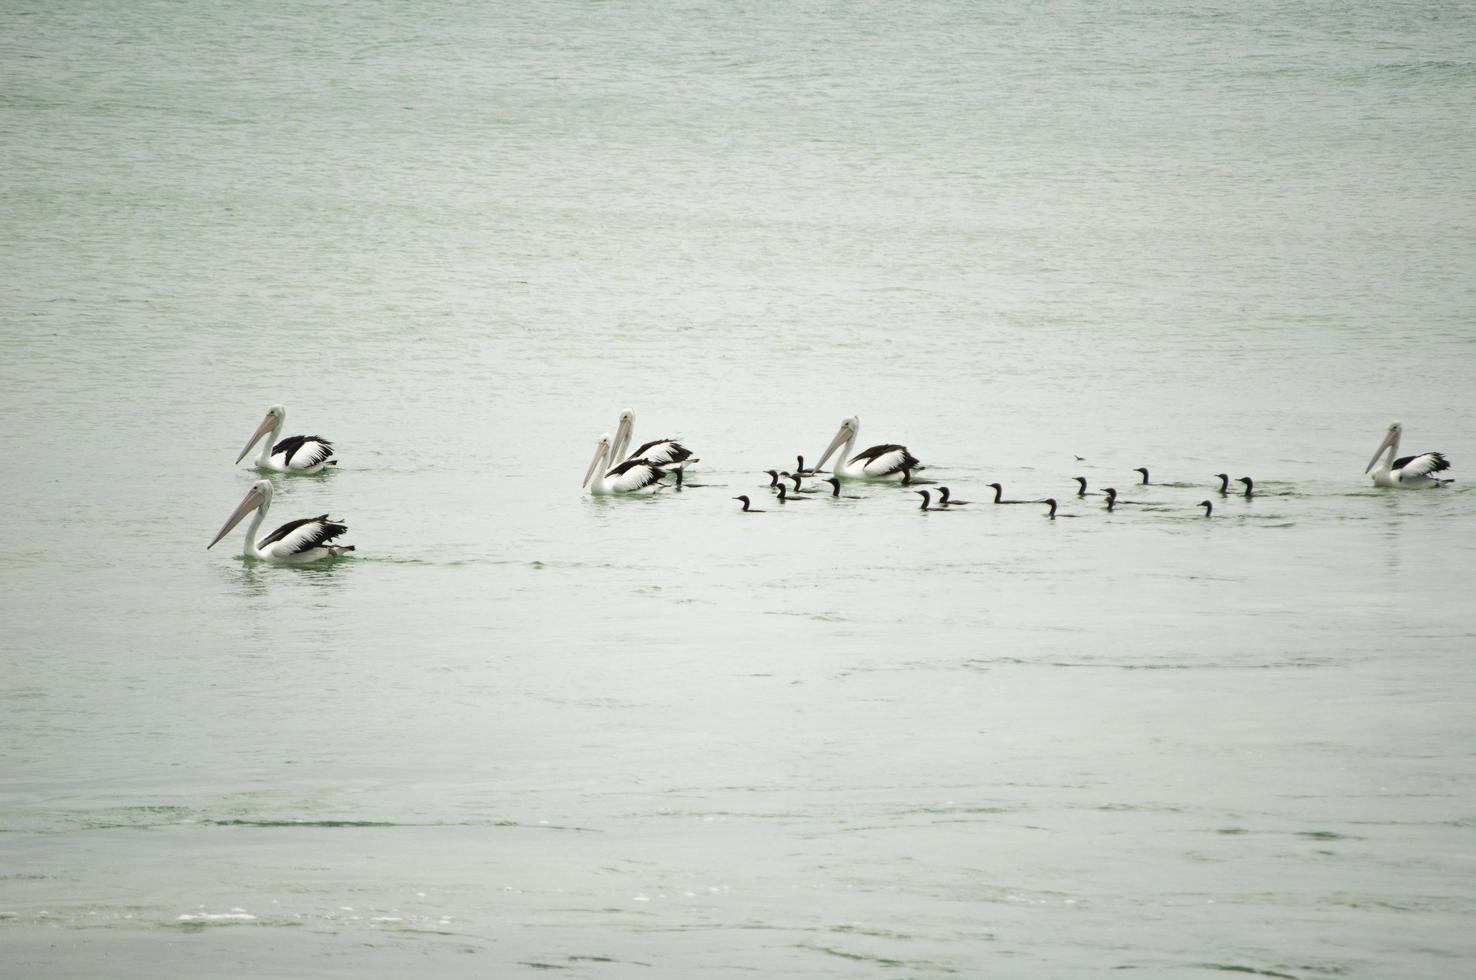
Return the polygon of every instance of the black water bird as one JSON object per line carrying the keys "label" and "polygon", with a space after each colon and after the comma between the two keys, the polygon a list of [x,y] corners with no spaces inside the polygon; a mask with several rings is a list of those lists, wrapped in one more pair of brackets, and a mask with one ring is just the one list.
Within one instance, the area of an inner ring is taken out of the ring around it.
{"label": "black water bird", "polygon": [[776,488],[778,492],[778,499],[781,504],[793,502],[805,502],[805,498],[792,498],[788,496],[787,488],[784,483],[779,483]]}
{"label": "black water bird", "polygon": [[986,485],[994,489],[995,493],[993,504],[1023,504],[1030,503],[1033,501],[1015,500],[1006,500],[1002,499],[1002,486],[998,483],[991,483]]}
{"label": "black water bird", "polygon": [[742,502],[741,512],[746,513],[766,513],[763,510],[751,508],[749,496],[741,495],[733,498],[731,498]]}
{"label": "black water bird", "polygon": [[816,489],[802,489],[801,486],[802,481],[800,476],[796,474],[791,474],[788,478],[794,481],[794,493],[801,493],[810,494],[818,492]]}
{"label": "black water bird", "polygon": [[1140,467],[1133,470],[1142,474],[1141,486],[1150,484],[1149,471],[1146,467]]}
{"label": "black water bird", "polygon": [[[1048,519],[1055,520],[1058,516],[1057,512],[1058,506],[1057,501],[1053,498],[1048,498],[1037,502],[1046,504],[1050,507],[1046,515]],[[1060,517],[1065,518],[1071,518],[1078,515],[1066,514],[1061,514]]]}
{"label": "black water bird", "polygon": [[824,480],[823,482],[831,485],[833,489],[830,495],[832,498],[861,499],[858,495],[844,495],[840,493],[841,485],[839,479],[832,477]]}
{"label": "black water bird", "polygon": [[795,473],[802,476],[816,476],[823,472],[817,468],[815,469],[807,469],[804,465],[804,459],[802,455],[797,455],[797,465]]}
{"label": "black water bird", "polygon": [[919,510],[933,512],[942,512],[947,510],[947,508],[930,506],[930,493],[925,490],[912,491],[922,496],[922,502]]}
{"label": "black water bird", "polygon": [[1116,504],[1117,492],[1116,488],[1107,487],[1102,491],[1106,497],[1106,509],[1111,513],[1114,509]]}
{"label": "black water bird", "polygon": [[1224,496],[1228,495],[1228,484],[1230,480],[1229,475],[1225,473],[1215,474],[1215,477],[1221,481],[1218,491],[1220,495]]}
{"label": "black water bird", "polygon": [[951,499],[949,488],[945,486],[938,487],[939,499],[939,505],[943,507],[954,506],[963,506],[969,504],[969,501],[955,499]]}
{"label": "black water bird", "polygon": [[1205,500],[1200,502],[1199,506],[1203,506],[1205,509],[1205,518],[1212,516],[1213,506],[1210,500]]}
{"label": "black water bird", "polygon": [[1083,497],[1087,495],[1087,479],[1082,476],[1077,476],[1072,478],[1079,483],[1079,488],[1077,494],[1078,497]]}
{"label": "black water bird", "polygon": [[1253,496],[1253,480],[1248,476],[1242,476],[1244,477],[1238,478],[1236,482],[1242,482],[1245,486],[1245,490],[1244,497],[1248,499]]}
{"label": "black water bird", "polygon": [[773,469],[762,471],[770,477],[769,487],[772,488],[778,485],[780,475],[779,471]]}

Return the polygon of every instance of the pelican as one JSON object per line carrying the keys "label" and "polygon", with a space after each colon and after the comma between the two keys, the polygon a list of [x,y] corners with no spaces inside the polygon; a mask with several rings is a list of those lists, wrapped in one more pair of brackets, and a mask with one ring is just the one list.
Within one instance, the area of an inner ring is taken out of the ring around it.
{"label": "pelican", "polygon": [[675,439],[665,438],[645,443],[627,456],[624,454],[632,439],[633,431],[633,410],[627,409],[621,413],[611,455],[612,465],[621,461],[642,460],[667,470],[680,470],[701,460],[692,456],[691,452]]}
{"label": "pelican", "polygon": [[294,520],[285,524],[258,542],[255,537],[270,507],[274,485],[268,480],[257,480],[207,547],[211,548],[253,511],[257,513],[246,530],[243,553],[246,557],[292,564],[304,564],[354,551],[354,546],[335,545],[329,542],[347,531],[346,524],[333,521],[326,514],[313,518]]}
{"label": "pelican", "polygon": [[1244,477],[1238,478],[1236,482],[1242,482],[1245,486],[1245,490],[1244,497],[1248,499],[1253,496],[1253,480],[1248,476],[1242,476]]}
{"label": "pelican", "polygon": [[841,484],[839,479],[831,477],[821,481],[832,486],[832,491],[829,496],[834,499],[863,499],[856,495],[840,494]]}
{"label": "pelican", "polygon": [[743,505],[741,509],[741,513],[766,513],[763,510],[751,508],[749,496],[741,495],[731,499],[740,500]]}
{"label": "pelican", "polygon": [[1416,489],[1444,486],[1452,480],[1435,478],[1432,474],[1447,471],[1451,465],[1441,452],[1428,452],[1418,455],[1395,459],[1402,431],[1401,422],[1391,423],[1384,438],[1366,468],[1366,473],[1373,469],[1380,456],[1387,448],[1387,455],[1384,461],[1372,475],[1374,485],[1387,488]]}
{"label": "pelican", "polygon": [[337,466],[331,442],[318,436],[291,436],[278,440],[286,417],[285,407],[279,404],[268,407],[262,421],[238,456],[237,465],[247,455],[255,444],[266,436],[254,465],[257,469],[288,473],[307,474],[317,473],[327,466]]}
{"label": "pelican", "polygon": [[1134,468],[1134,472],[1139,472],[1142,476],[1141,484],[1146,485],[1150,483],[1149,470],[1145,467]]}
{"label": "pelican", "polygon": [[939,503],[941,507],[956,506],[963,506],[969,504],[969,501],[954,499],[950,499],[950,490],[945,486],[940,486],[938,489],[940,499]]}
{"label": "pelican", "polygon": [[987,485],[995,490],[995,494],[993,503],[998,504],[1021,504],[1030,503],[1033,501],[1011,500],[1006,500],[1002,499],[1002,485],[998,483],[991,483]]}
{"label": "pelican", "polygon": [[650,462],[641,459],[624,462],[606,471],[604,464],[611,455],[612,443],[611,436],[607,433],[601,436],[597,444],[596,451],[582,484],[589,487],[591,493],[596,495],[627,494],[651,487],[664,477],[665,471]]}
{"label": "pelican", "polygon": [[837,448],[844,447],[834,467],[834,473],[839,477],[864,480],[881,480],[900,478],[910,481],[910,470],[921,467],[919,461],[901,445],[887,444],[873,446],[855,455],[851,455],[859,428],[859,417],[854,416],[843,420],[837,433],[817,463],[817,469],[823,466]]}
{"label": "pelican", "polygon": [[1212,502],[1209,500],[1205,500],[1200,502],[1199,506],[1203,506],[1205,509],[1205,517],[1207,518],[1211,517],[1213,509]]}
{"label": "pelican", "polygon": [[1222,496],[1228,495],[1228,484],[1230,479],[1227,473],[1221,473],[1214,476],[1221,481],[1220,485],[1217,492]]}

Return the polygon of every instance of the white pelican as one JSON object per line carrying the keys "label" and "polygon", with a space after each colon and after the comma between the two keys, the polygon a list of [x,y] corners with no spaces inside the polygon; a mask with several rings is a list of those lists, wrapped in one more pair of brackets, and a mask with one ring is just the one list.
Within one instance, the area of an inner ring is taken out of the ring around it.
{"label": "white pelican", "polygon": [[612,437],[607,433],[600,436],[594,456],[581,486],[588,486],[592,494],[601,495],[632,493],[647,488],[652,488],[665,476],[665,471],[652,463],[642,459],[627,461],[607,470],[606,463],[612,455]]}
{"label": "white pelican", "polygon": [[693,457],[690,451],[675,439],[665,438],[645,443],[628,455],[624,455],[633,437],[633,410],[627,409],[620,414],[611,455],[612,462],[644,460],[666,470],[681,470],[701,460]]}
{"label": "white pelican", "polygon": [[1387,449],[1387,455],[1384,461],[1372,475],[1373,485],[1389,488],[1416,489],[1443,486],[1453,481],[1434,477],[1430,475],[1450,469],[1450,464],[1441,452],[1428,452],[1418,455],[1395,459],[1402,431],[1401,423],[1396,421],[1390,424],[1384,439],[1375,452],[1364,472],[1372,470],[1380,455]]}
{"label": "white pelican", "polygon": [[901,445],[891,444],[876,445],[851,456],[859,428],[859,417],[853,416],[842,421],[838,432],[816,464],[816,470],[820,469],[838,448],[844,446],[832,472],[839,477],[866,480],[909,479],[911,470],[920,467],[920,462]]}
{"label": "white pelican", "polygon": [[280,472],[307,474],[319,472],[326,466],[337,466],[331,442],[318,436],[290,436],[278,441],[286,416],[286,409],[279,404],[269,406],[261,423],[252,435],[236,460],[238,464],[259,440],[266,436],[254,466],[259,469]]}
{"label": "white pelican", "polygon": [[313,518],[290,521],[259,541],[255,538],[270,506],[273,494],[273,484],[264,479],[255,482],[206,549],[212,547],[254,510],[256,515],[246,530],[243,554],[248,557],[285,563],[302,564],[340,555],[355,550],[354,546],[335,545],[329,542],[347,531],[346,525],[331,520],[326,514]]}

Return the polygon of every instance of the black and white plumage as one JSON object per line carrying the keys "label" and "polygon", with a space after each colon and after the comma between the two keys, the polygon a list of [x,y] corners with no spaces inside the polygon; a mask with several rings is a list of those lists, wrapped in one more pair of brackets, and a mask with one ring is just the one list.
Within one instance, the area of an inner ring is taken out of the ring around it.
{"label": "black and white plumage", "polygon": [[920,461],[911,455],[905,447],[897,444],[884,444],[873,446],[851,455],[859,429],[859,418],[855,416],[843,420],[836,435],[820,458],[816,468],[823,467],[832,454],[841,447],[840,457],[833,470],[838,477],[866,480],[910,480],[911,471],[922,468]]}
{"label": "black and white plumage", "polygon": [[[1397,420],[1390,425],[1383,440],[1373,455],[1365,471],[1373,470],[1372,478],[1374,485],[1387,488],[1412,489],[1424,489],[1448,485],[1452,480],[1439,478],[1434,475],[1449,470],[1451,465],[1442,452],[1428,452],[1396,459],[1403,427]],[[1374,470],[1375,465],[1387,450],[1385,461]]]}
{"label": "black and white plumage", "polygon": [[332,442],[317,435],[306,436],[301,435],[278,438],[285,423],[286,411],[282,405],[273,405],[268,408],[262,421],[238,456],[237,464],[243,459],[258,441],[262,441],[262,448],[254,464],[255,468],[277,472],[303,474],[318,473],[326,466],[337,466]]}
{"label": "black and white plumage", "polygon": [[627,409],[621,413],[614,439],[611,458],[615,462],[642,460],[663,469],[682,469],[701,461],[692,455],[691,451],[674,438],[664,438],[646,442],[627,455],[626,451],[633,437],[633,410]]}
{"label": "black and white plumage", "polygon": [[582,485],[587,486],[593,495],[608,495],[627,494],[658,487],[665,474],[663,469],[643,459],[630,460],[606,469],[613,448],[610,434],[603,434],[598,441],[594,457],[588,468]]}
{"label": "black and white plumage", "polygon": [[253,511],[257,514],[247,529],[242,553],[247,557],[284,563],[301,564],[341,555],[356,549],[352,547],[331,543],[349,530],[346,525],[330,518],[327,514],[288,522],[257,542],[255,537],[269,509],[273,494],[273,485],[266,479],[255,483],[207,547],[212,547]]}

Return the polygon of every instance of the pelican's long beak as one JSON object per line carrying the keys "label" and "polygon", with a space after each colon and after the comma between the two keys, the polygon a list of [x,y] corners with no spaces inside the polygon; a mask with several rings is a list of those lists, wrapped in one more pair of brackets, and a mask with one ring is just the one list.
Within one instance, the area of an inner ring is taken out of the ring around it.
{"label": "pelican's long beak", "polygon": [[622,417],[618,425],[611,445],[612,449],[612,466],[620,461],[618,457],[623,454],[630,438],[632,423],[628,418]]}
{"label": "pelican's long beak", "polygon": [[240,462],[262,436],[272,431],[276,422],[275,417],[269,412],[250,438],[238,457],[236,463]]}
{"label": "pelican's long beak", "polygon": [[1365,470],[1365,475],[1372,469],[1379,458],[1398,438],[1398,431],[1391,429],[1386,435],[1384,439],[1378,447]]}
{"label": "pelican's long beak", "polygon": [[212,547],[236,526],[243,518],[262,505],[264,498],[254,486],[246,495],[230,516],[212,541],[207,546],[207,550]]}
{"label": "pelican's long beak", "polygon": [[597,445],[595,454],[588,468],[582,483],[580,487],[585,487],[588,483],[607,452],[610,445],[603,437]]}
{"label": "pelican's long beak", "polygon": [[824,465],[834,451],[845,442],[849,434],[849,427],[843,424],[816,464],[814,469],[818,470]]}

